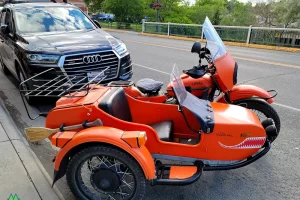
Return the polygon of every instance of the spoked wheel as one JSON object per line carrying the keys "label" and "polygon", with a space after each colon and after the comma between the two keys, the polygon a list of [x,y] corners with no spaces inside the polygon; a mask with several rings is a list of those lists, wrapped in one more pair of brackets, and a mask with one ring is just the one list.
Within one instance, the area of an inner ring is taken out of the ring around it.
{"label": "spoked wheel", "polygon": [[269,118],[273,119],[274,122],[277,129],[278,133],[280,132],[281,124],[280,119],[275,109],[270,105],[266,102],[259,100],[250,100],[246,101],[243,102],[241,101],[235,104],[240,106],[245,107],[253,111],[258,117],[261,122],[266,119]]}
{"label": "spoked wheel", "polygon": [[69,163],[67,171],[67,180],[71,190],[79,199],[87,200],[119,200],[142,199],[146,189],[146,180],[140,167],[134,159],[125,153],[112,147],[99,146],[95,146],[83,150],[76,154]]}

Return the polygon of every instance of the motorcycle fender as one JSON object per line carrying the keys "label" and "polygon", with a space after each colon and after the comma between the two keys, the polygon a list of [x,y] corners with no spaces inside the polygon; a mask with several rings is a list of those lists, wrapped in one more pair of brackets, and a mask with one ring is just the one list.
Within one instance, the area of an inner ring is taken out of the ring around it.
{"label": "motorcycle fender", "polygon": [[[229,93],[229,97],[230,101],[236,101],[244,99],[249,99],[254,97],[258,97],[262,99],[264,99],[270,104],[272,104],[274,102],[274,98],[272,98],[271,94],[265,90],[259,87],[251,85],[237,85],[233,87],[233,88]],[[224,103],[225,103],[224,98],[219,98],[217,102]]]}
{"label": "motorcycle fender", "polygon": [[121,149],[126,152],[130,155],[138,162],[142,169],[147,180],[153,180],[155,176],[155,167],[153,159],[150,153],[147,148],[143,145],[133,145],[132,142],[127,142],[134,140],[129,137],[136,137],[134,141],[141,141],[138,135],[139,131],[129,131],[125,132],[121,130],[109,127],[94,127],[90,128],[77,132],[72,131],[60,132],[54,135],[52,139],[52,144],[57,147],[61,148],[57,154],[54,161],[54,176],[53,185],[58,180],[65,175],[70,158],[77,152],[86,147],[99,144],[104,145],[109,145]]}

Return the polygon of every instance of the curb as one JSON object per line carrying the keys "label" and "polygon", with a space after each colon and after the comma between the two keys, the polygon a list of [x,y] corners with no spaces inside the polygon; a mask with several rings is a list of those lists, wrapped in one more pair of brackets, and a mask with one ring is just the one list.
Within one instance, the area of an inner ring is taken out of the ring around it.
{"label": "curb", "polygon": [[[41,171],[47,180],[50,185],[51,187],[53,182],[53,180],[52,179],[47,172],[40,161],[39,160],[35,153],[29,148],[29,150],[38,166],[38,167]],[[60,200],[65,200],[65,199],[61,193],[55,185],[52,188]]]}
{"label": "curb", "polygon": [[[242,47],[255,48],[268,50],[272,50],[290,52],[299,52],[300,54],[300,48],[287,47],[277,46],[272,46],[256,44],[248,44],[244,43],[232,42],[224,41],[224,43],[225,45]],[[147,33],[135,32],[136,34],[141,35],[153,37],[157,37],[162,38],[179,40],[188,41],[197,41],[204,42],[206,41],[202,39],[183,37],[176,36],[172,36],[157,34],[153,34]],[[106,28],[101,28],[106,31],[107,31],[123,33],[131,33],[134,31],[129,31],[121,30]]]}
{"label": "curb", "polygon": [[[21,141],[23,141],[23,142],[29,151],[35,162],[42,173],[48,182],[51,187],[53,181],[52,179],[47,172],[40,161],[36,155],[31,149],[27,140],[23,136],[22,134],[17,127],[10,114],[5,105],[5,104],[1,98],[0,100],[0,104],[1,104],[3,109],[7,115],[9,119],[15,127],[14,128],[18,133]],[[53,186],[52,188],[55,193],[60,200],[65,200],[65,199],[61,193],[56,186]]]}

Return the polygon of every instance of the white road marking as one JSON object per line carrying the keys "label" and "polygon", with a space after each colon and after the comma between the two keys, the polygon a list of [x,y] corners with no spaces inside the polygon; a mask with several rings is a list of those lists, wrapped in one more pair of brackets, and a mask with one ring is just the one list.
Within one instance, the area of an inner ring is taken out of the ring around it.
{"label": "white road marking", "polygon": [[[262,60],[253,59],[249,58],[241,57],[234,56],[234,53],[231,55],[236,59],[249,61],[254,62],[262,63],[271,65],[275,65],[283,67],[294,68],[300,69],[300,66],[296,65],[281,63],[274,62]],[[159,47],[163,48],[174,49],[184,51],[186,51],[191,52],[189,51],[191,50],[178,47],[172,46],[162,45],[151,43],[144,42],[138,41],[129,40],[125,40],[123,41],[129,42],[143,44],[145,45]]]}
{"label": "white road marking", "polygon": [[145,68],[150,70],[162,73],[168,75],[169,75],[171,74],[163,71],[162,71],[152,68],[144,66],[139,64],[133,63],[133,65],[135,65],[139,67]]}
{"label": "white road marking", "polygon": [[300,112],[300,109],[289,106],[277,103],[272,103],[275,105],[285,108],[289,109]]}
{"label": "white road marking", "polygon": [[[148,69],[154,71],[162,73],[167,75],[171,75],[169,73],[155,69],[138,64],[134,63],[133,63],[134,65],[140,67]],[[300,112],[300,109],[296,108],[286,105],[277,103],[272,103],[275,105],[285,108],[296,111]]]}

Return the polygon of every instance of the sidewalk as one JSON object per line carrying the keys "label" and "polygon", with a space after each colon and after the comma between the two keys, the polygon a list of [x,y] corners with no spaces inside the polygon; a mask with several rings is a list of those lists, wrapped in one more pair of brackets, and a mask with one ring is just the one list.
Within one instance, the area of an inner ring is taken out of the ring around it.
{"label": "sidewalk", "polygon": [[5,108],[3,108],[0,101],[0,199],[7,200],[10,196],[19,198],[11,198],[9,199],[18,200],[56,200],[60,199],[51,187],[49,182],[42,171],[41,165],[34,153],[30,149],[27,142],[20,134],[6,112]]}

